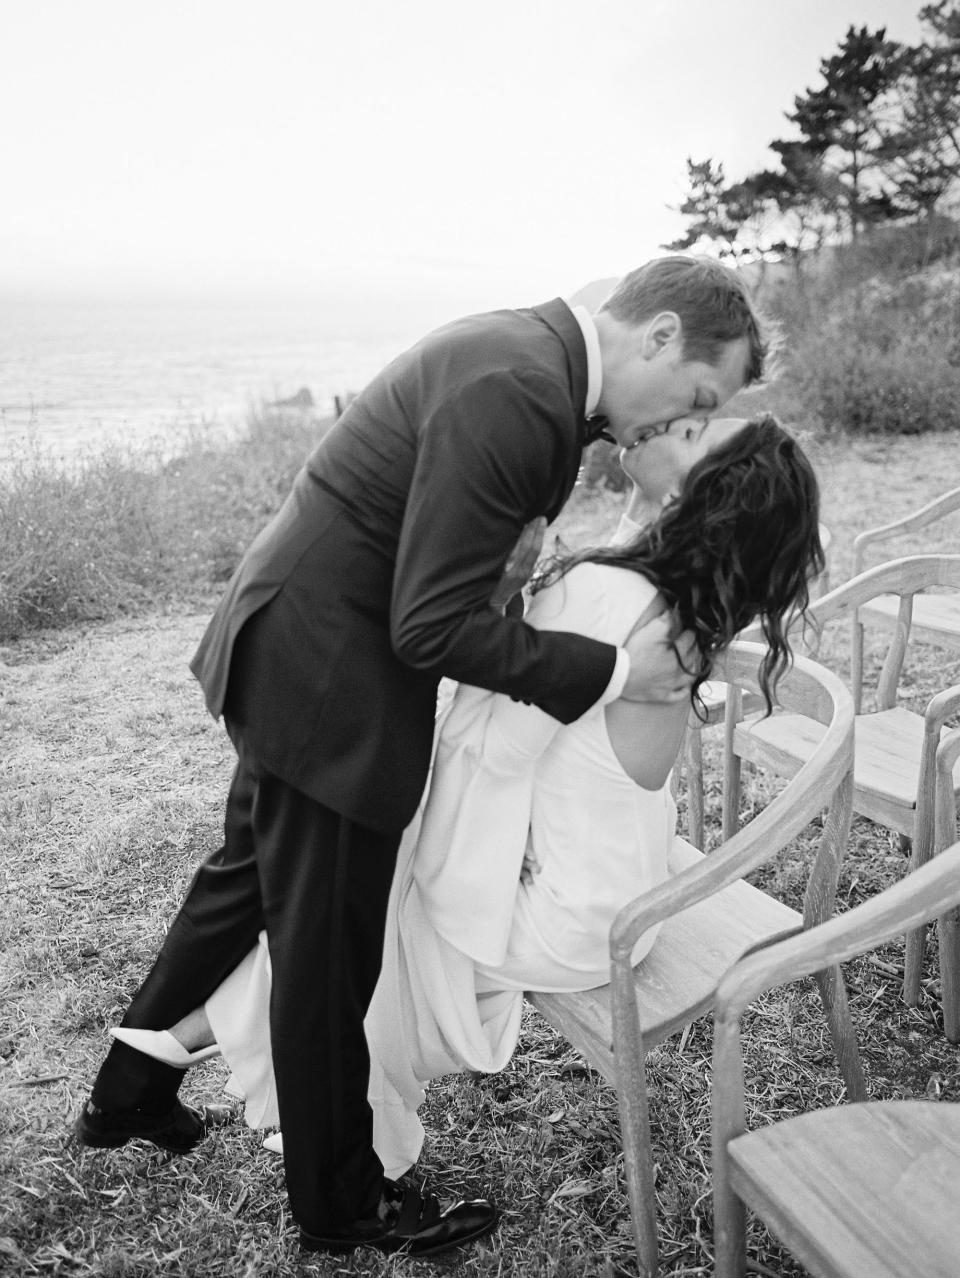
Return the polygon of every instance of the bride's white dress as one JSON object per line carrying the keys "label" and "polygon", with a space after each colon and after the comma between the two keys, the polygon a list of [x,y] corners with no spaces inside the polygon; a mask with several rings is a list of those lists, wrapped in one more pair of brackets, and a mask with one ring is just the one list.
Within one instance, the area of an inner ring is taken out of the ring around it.
{"label": "bride's white dress", "polygon": [[[643,790],[625,773],[610,743],[602,705],[565,727],[539,709],[462,684],[439,719],[432,776],[421,809],[402,841],[390,900],[382,973],[365,1023],[371,1056],[370,1100],[374,1113],[374,1143],[388,1176],[397,1177],[417,1161],[424,1135],[417,1114],[428,1080],[459,1070],[494,1072],[505,1067],[518,1041],[523,990],[586,990],[609,980],[609,925],[622,904],[664,880],[677,816],[669,784],[656,791]],[[206,1004],[207,1013],[253,1127],[279,1124],[269,1042],[270,957],[264,938]],[[654,597],[654,588],[636,573],[612,566],[586,563],[534,597],[526,619],[538,628],[576,631],[620,646]],[[637,943],[635,961],[648,951],[655,937],[650,932]],[[540,867],[528,882],[520,879],[525,857]]]}

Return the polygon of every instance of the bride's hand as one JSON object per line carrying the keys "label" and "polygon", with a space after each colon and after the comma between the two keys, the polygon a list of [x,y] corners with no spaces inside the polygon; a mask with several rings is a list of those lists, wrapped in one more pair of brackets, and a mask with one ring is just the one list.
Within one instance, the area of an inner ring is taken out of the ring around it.
{"label": "bride's hand", "polygon": [[667,704],[679,702],[689,698],[694,676],[690,671],[694,670],[697,653],[694,636],[689,632],[681,633],[675,640],[671,638],[672,623],[669,613],[665,611],[644,622],[633,631],[624,645],[630,655],[631,670],[621,696],[627,700]]}
{"label": "bride's hand", "polygon": [[524,856],[520,874],[520,882],[526,885],[530,885],[535,877],[542,870],[542,863],[537,856],[531,843],[528,841]]}

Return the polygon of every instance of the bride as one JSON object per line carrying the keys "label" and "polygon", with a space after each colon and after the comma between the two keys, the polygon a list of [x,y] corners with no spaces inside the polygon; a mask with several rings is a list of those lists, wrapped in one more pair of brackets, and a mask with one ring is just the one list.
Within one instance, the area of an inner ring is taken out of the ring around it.
{"label": "bride", "polygon": [[[504,1068],[517,1044],[524,990],[569,991],[591,988],[609,980],[609,926],[622,905],[664,880],[677,817],[669,777],[685,728],[690,705],[614,701],[565,726],[535,707],[461,684],[439,718],[432,775],[417,817],[405,833],[392,888],[381,976],[365,1023],[371,1058],[369,1098],[374,1114],[374,1143],[387,1175],[395,1180],[417,1161],[424,1135],[417,1113],[430,1079],[461,1070],[492,1072]],[[526,619],[538,628],[575,631],[618,645],[654,614],[668,609],[675,633],[692,632],[693,704],[717,654],[746,626],[759,620],[767,645],[759,679],[768,699],[790,659],[787,626],[808,601],[807,584],[822,568],[816,476],[798,444],[768,415],[753,420],[672,421],[621,458],[627,474],[650,476],[680,440],[703,437],[700,457],[655,520],[621,544],[582,551],[551,563],[535,582]],[[279,1122],[269,1032],[270,965],[265,936],[203,1006],[167,1031],[113,1029],[114,1036],[182,1068],[221,1050],[252,1127],[274,1127]],[[655,928],[637,942],[635,963],[655,944]],[[279,1149],[279,1134],[264,1143]]]}

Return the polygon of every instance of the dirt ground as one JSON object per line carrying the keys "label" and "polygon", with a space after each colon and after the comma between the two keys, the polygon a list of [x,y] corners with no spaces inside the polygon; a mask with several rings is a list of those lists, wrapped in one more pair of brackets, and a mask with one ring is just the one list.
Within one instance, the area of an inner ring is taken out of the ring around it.
{"label": "dirt ground", "polygon": [[[125,1249],[122,1232],[104,1241],[97,1203],[117,1215],[116,1187],[98,1171],[89,1189],[61,1147],[67,1124],[84,1097],[104,1047],[104,1027],[114,1022],[178,902],[191,867],[214,846],[233,753],[222,729],[210,719],[186,665],[210,614],[172,611],[33,636],[0,652],[0,1111],[5,1169],[19,1188],[0,1204],[0,1272],[133,1273],[178,1272],[173,1251]],[[960,483],[960,436],[808,442],[823,487],[822,519],[832,534],[830,561],[834,585],[849,575],[854,533],[895,519]],[[621,498],[584,490],[573,499],[558,527],[569,545],[604,539],[616,524]],[[955,519],[926,535],[890,546],[889,554],[960,548]],[[569,1259],[538,1270],[468,1263],[456,1273],[575,1273],[577,1261]],[[249,1255],[248,1273],[275,1273],[248,1237],[245,1253],[227,1228],[234,1256]],[[213,1259],[195,1272],[238,1272]],[[592,1261],[578,1272],[624,1272]],[[691,1260],[675,1273],[706,1273]],[[204,1071],[194,1071],[190,1085],[203,1090]],[[279,1171],[264,1173],[276,1191]],[[202,1229],[193,1218],[177,1229]],[[234,1206],[239,1190],[222,1191]],[[353,1265],[337,1272],[366,1273]]]}

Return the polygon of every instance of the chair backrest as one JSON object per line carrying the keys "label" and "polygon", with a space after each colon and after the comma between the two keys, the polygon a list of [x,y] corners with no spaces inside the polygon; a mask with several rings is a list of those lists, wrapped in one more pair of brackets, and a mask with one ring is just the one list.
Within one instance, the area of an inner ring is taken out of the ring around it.
{"label": "chair backrest", "polygon": [[893,560],[866,571],[842,584],[810,605],[809,614],[814,628],[821,627],[831,620],[849,615],[851,619],[851,688],[857,713],[862,707],[864,633],[858,610],[871,600],[881,595],[899,595],[900,603],[897,619],[886,655],[877,689],[878,706],[882,709],[890,708],[894,703],[908,643],[915,593],[933,586],[960,589],[960,555],[919,555]]}
{"label": "chair backrest", "polygon": [[863,571],[869,547],[878,542],[894,539],[920,530],[960,508],[960,488],[955,488],[935,499],[923,507],[900,519],[876,528],[867,530],[855,537],[853,545],[853,576],[859,575]]}
{"label": "chair backrest", "polygon": [[820,539],[824,557],[824,566],[822,572],[809,582],[809,596],[811,600],[822,596],[830,590],[830,551],[833,540],[833,536],[829,528],[821,523],[819,527]]}
{"label": "chair backrest", "polygon": [[[664,904],[674,913],[732,883],[770,858],[772,850],[784,847],[843,789],[848,789],[852,772],[854,712],[851,695],[838,677],[811,659],[798,656],[777,687],[777,701],[785,707],[818,720],[828,728],[810,758],[768,806],[722,846],[722,859],[715,852],[702,863],[623,908],[612,925],[610,941],[613,970],[620,967],[622,978],[630,984],[630,955],[641,934],[665,917]],[[738,640],[732,644],[715,665],[715,677],[728,685],[731,695],[746,692],[760,694],[758,670],[765,646]]]}
{"label": "chair backrest", "polygon": [[732,1188],[728,1144],[745,1130],[744,1073],[739,1028],[740,1017],[751,1002],[767,989],[807,976],[876,947],[960,905],[960,843],[954,844],[919,869],[845,914],[748,955],[735,963],[721,980],[715,1003],[712,1094],[712,1154],[716,1248],[720,1273],[742,1273],[744,1210]]}

